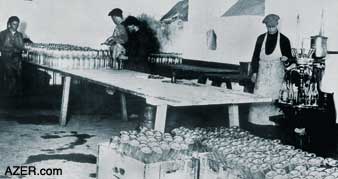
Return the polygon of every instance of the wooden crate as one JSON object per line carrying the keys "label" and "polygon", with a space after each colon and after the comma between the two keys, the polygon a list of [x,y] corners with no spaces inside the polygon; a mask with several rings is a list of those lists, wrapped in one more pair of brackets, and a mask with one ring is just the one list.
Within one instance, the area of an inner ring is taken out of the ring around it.
{"label": "wooden crate", "polygon": [[108,143],[103,143],[99,145],[99,151],[97,161],[97,179],[198,179],[198,166],[196,160],[194,159],[171,161],[162,162],[147,164],[127,156],[124,156],[109,147]]}

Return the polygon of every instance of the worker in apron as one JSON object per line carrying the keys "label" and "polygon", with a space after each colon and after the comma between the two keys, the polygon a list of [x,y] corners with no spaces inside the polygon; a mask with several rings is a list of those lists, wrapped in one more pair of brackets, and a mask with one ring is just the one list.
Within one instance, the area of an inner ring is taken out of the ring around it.
{"label": "worker in apron", "polygon": [[[292,60],[291,46],[288,38],[278,31],[277,25],[278,25],[279,16],[274,14],[268,14],[263,21],[267,28],[267,33],[261,34],[257,40],[251,64],[251,80],[254,85],[253,94],[259,95],[270,98],[274,100],[279,98],[279,92],[282,86],[284,75],[284,71],[285,65],[288,65]],[[272,103],[268,103],[254,104],[250,106],[248,120],[253,132],[257,132],[257,135],[270,136],[275,137],[275,122],[270,121],[270,117],[280,115],[282,114],[278,107],[276,107],[272,101]]]}

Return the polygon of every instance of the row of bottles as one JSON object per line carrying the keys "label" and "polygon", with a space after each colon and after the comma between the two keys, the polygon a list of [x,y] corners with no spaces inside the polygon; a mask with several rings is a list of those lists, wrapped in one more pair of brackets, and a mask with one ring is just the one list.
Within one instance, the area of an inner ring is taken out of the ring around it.
{"label": "row of bottles", "polygon": [[152,63],[161,64],[182,64],[182,58],[180,53],[161,53],[159,54],[152,54],[148,57],[148,61]]}
{"label": "row of bottles", "polygon": [[26,46],[27,53],[26,56],[28,61],[34,63],[51,67],[54,67],[70,69],[95,69],[108,68],[112,67],[118,69],[120,65],[118,62],[112,62],[110,52],[109,50],[99,50],[93,49],[86,47],[80,47],[71,45],[61,44],[31,44]]}
{"label": "row of bottles", "polygon": [[283,83],[282,88],[280,91],[280,96],[279,100],[284,103],[295,105],[314,106],[318,106],[318,101],[319,97],[318,86],[317,82],[312,82],[308,84],[304,85],[305,84],[301,84],[298,86],[295,84],[288,81]]}

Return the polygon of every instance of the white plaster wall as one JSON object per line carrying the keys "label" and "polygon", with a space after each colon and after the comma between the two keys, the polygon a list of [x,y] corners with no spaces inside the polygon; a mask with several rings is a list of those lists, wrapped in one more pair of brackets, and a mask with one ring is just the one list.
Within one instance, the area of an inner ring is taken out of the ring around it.
{"label": "white plaster wall", "polygon": [[[8,16],[15,15],[19,16],[24,24],[26,24],[26,33],[34,42],[47,42],[66,43],[97,47],[106,38],[112,33],[113,25],[107,14],[112,8],[117,7],[124,9],[126,17],[129,14],[138,15],[144,12],[153,16],[159,18],[169,10],[178,0],[34,0],[30,1],[20,0],[0,0],[0,29],[5,29]],[[184,31],[180,32],[167,50],[182,52],[186,58],[217,62],[237,64],[240,61],[250,61],[257,36],[265,31],[265,27],[261,22],[263,16],[246,16],[220,17],[224,12],[234,4],[238,0],[189,0],[189,22],[185,23],[185,27]],[[289,37],[293,45],[297,45],[297,31],[302,38],[308,38],[312,35],[316,35],[319,31],[321,10],[325,8],[325,35],[329,37],[328,44],[329,50],[338,50],[338,22],[336,17],[338,17],[338,0],[266,0],[266,13],[276,13],[281,16],[280,27],[281,32]],[[207,50],[206,39],[206,32],[210,29],[214,29],[218,38],[218,47],[216,51]],[[298,29],[296,25],[296,17],[299,12],[301,23]],[[308,45],[307,41],[304,45]]]}
{"label": "white plaster wall", "polygon": [[125,16],[130,15],[139,15],[142,13],[146,13],[157,18],[159,18],[167,12],[178,0],[100,0],[34,0],[30,1],[20,0],[0,0],[0,29],[5,29],[8,16],[15,15],[19,16],[23,23],[26,24],[26,28],[25,32],[34,42],[45,42],[66,43],[82,45],[96,47],[109,36],[110,36],[113,30],[113,24],[111,20],[107,15],[112,8],[118,7],[123,9]]}
{"label": "white plaster wall", "polygon": [[[338,51],[338,19],[337,21],[338,13],[338,0],[285,0],[281,1],[277,0],[266,0],[267,13],[273,12],[279,14],[281,17],[281,27],[282,31],[288,35],[292,42],[294,46],[301,46],[301,42],[304,38],[304,46],[308,48],[310,43],[309,40],[310,36],[317,35],[319,34],[321,21],[321,14],[324,9],[324,35],[329,37],[328,44],[328,49],[334,51]],[[297,27],[297,14],[301,15],[300,16],[300,23]],[[297,37],[299,33],[300,38],[300,42],[298,42]]]}
{"label": "white plaster wall", "polygon": [[[182,48],[176,50],[181,50],[186,58],[196,59],[206,61],[219,62],[237,64],[241,61],[250,61],[253,51],[256,39],[258,35],[266,31],[265,27],[262,23],[263,16],[244,16],[222,17],[220,16],[237,1],[238,0],[214,0],[210,1],[202,0],[190,0],[189,5],[189,21],[186,25],[183,33],[184,41],[182,39],[176,46]],[[317,35],[319,32],[321,20],[321,11],[324,9],[325,36],[329,36],[328,45],[328,49],[338,51],[338,23],[337,19],[338,15],[338,0],[266,0],[265,8],[266,14],[275,13],[281,16],[279,28],[282,33],[289,37],[292,46],[299,46],[304,38],[304,47],[309,47],[309,40],[310,36]],[[206,31],[210,29],[214,29],[217,35],[217,51],[212,51],[207,49],[206,40]],[[300,14],[300,23],[297,27],[297,14]]]}

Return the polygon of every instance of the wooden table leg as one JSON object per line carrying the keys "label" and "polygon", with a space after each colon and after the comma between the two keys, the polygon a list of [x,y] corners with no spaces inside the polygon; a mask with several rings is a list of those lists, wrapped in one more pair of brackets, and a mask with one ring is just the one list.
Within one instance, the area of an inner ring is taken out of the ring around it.
{"label": "wooden table leg", "polygon": [[120,93],[121,107],[122,117],[123,121],[128,121],[127,107],[126,102],[126,98],[124,93]]}
{"label": "wooden table leg", "polygon": [[167,110],[168,106],[163,104],[164,105],[157,105],[156,114],[154,129],[160,131],[160,132],[164,132],[165,130],[165,125],[167,113]]}
{"label": "wooden table leg", "polygon": [[232,85],[230,80],[228,80],[224,83],[226,83],[226,88],[228,89],[232,89]]}
{"label": "wooden table leg", "polygon": [[239,109],[238,105],[232,104],[228,106],[229,123],[229,127],[235,126],[239,126]]}
{"label": "wooden table leg", "polygon": [[60,115],[59,122],[61,126],[65,126],[67,121],[67,117],[68,107],[69,96],[70,88],[71,78],[70,76],[66,76],[64,79],[63,84],[62,103],[61,106],[61,110]]}

